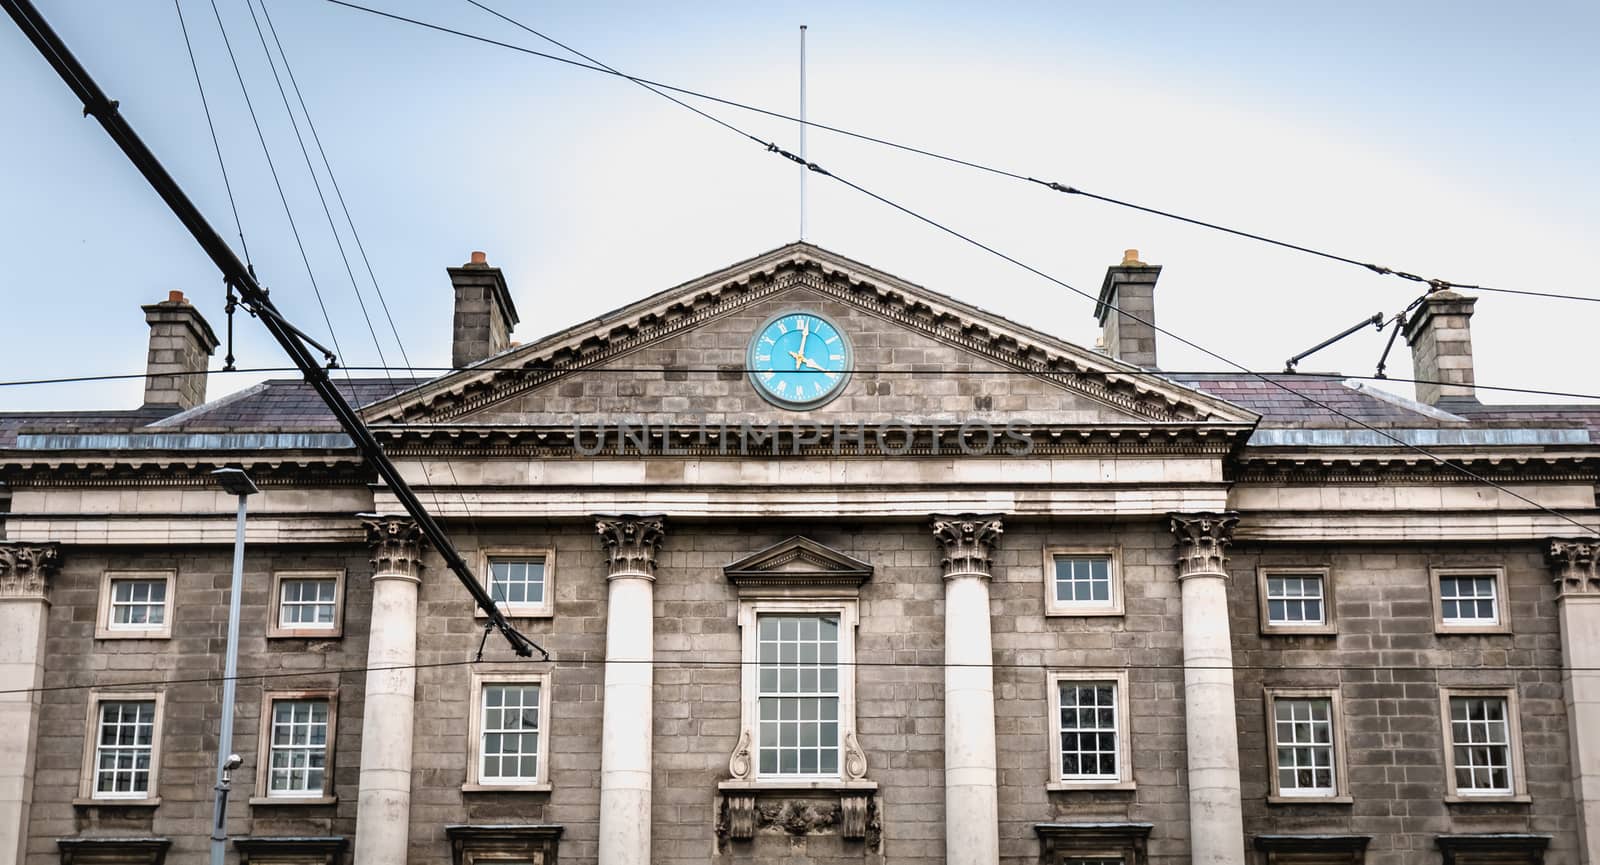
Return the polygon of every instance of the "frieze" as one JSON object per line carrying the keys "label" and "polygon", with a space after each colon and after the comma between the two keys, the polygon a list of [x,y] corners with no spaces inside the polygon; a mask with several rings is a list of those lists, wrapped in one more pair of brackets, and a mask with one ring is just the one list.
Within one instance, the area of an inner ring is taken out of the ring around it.
{"label": "frieze", "polygon": [[720,794],[715,827],[718,853],[726,852],[733,842],[748,842],[762,834],[795,836],[836,835],[846,840],[863,842],[868,850],[877,851],[881,848],[881,818],[875,793],[873,789],[805,790],[751,786],[743,789],[725,791]]}

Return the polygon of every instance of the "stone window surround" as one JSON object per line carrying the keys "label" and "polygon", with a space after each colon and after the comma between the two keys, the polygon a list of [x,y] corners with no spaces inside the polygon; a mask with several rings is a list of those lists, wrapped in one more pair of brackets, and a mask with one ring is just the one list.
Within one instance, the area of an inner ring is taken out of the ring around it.
{"label": "stone window surround", "polygon": [[[154,808],[160,805],[159,784],[162,754],[164,714],[164,693],[160,691],[121,691],[108,688],[95,688],[89,690],[84,730],[84,745],[80,770],[79,796],[72,801],[75,806]],[[155,715],[153,724],[149,790],[143,798],[97,798],[94,794],[97,776],[96,753],[99,734],[100,708],[103,702],[128,702],[133,701],[150,701],[155,703]]]}
{"label": "stone window surround", "polygon": [[[1043,551],[1043,576],[1045,611],[1046,617],[1083,617],[1124,616],[1125,606],[1121,548],[1117,545],[1046,545]],[[1110,597],[1109,603],[1103,605],[1070,601],[1060,601],[1056,600],[1055,557],[1059,556],[1104,556],[1109,559]]]}
{"label": "stone window surround", "polygon": [[1539,865],[1545,861],[1545,853],[1552,839],[1550,835],[1519,833],[1481,833],[1475,834],[1440,835],[1434,840],[1441,853],[1443,865],[1529,865]]}
{"label": "stone window surround", "polygon": [[[479,572],[483,577],[484,589],[492,594],[492,578],[490,570],[492,561],[498,559],[542,559],[544,566],[544,600],[538,603],[498,603],[506,616],[514,618],[552,618],[554,614],[556,555],[552,547],[540,546],[496,545],[483,548],[478,555]],[[484,611],[478,607],[474,607],[474,617],[486,618]]]}
{"label": "stone window surround", "polygon": [[[506,670],[486,672],[472,672],[470,679],[469,704],[469,723],[467,777],[461,788],[463,792],[548,792],[553,788],[550,779],[550,711],[552,696],[552,674]],[[480,777],[482,756],[481,751],[483,710],[482,693],[484,685],[507,684],[538,684],[540,691],[537,767],[537,780],[531,783],[524,782],[508,783],[484,782]]]}
{"label": "stone window surround", "polygon": [[1261,865],[1360,865],[1365,861],[1365,853],[1372,836],[1317,834],[1293,835],[1259,834],[1253,837],[1253,847],[1262,854]]}
{"label": "stone window surround", "polygon": [[[1347,761],[1344,733],[1340,690],[1337,686],[1321,688],[1267,687],[1263,689],[1266,726],[1265,743],[1266,747],[1269,791],[1267,803],[1277,805],[1309,804],[1314,805],[1353,804],[1353,797],[1349,794]],[[1279,699],[1328,699],[1331,705],[1330,719],[1333,755],[1334,791],[1333,795],[1282,795],[1279,786],[1277,754],[1275,703]]]}
{"label": "stone window surround", "polygon": [[[133,569],[127,570],[107,569],[102,575],[100,583],[95,639],[170,639],[175,611],[175,598],[177,589],[175,569]],[[164,621],[160,626],[148,628],[112,628],[111,621],[112,580],[165,580],[166,586]]]}
{"label": "stone window surround", "polygon": [[1033,825],[1040,842],[1040,862],[1056,865],[1082,859],[1108,858],[1121,861],[1126,865],[1148,865],[1147,846],[1153,823],[1091,822],[1087,823],[1040,823]]}
{"label": "stone window surround", "polygon": [[[858,622],[858,600],[852,597],[781,598],[748,597],[739,601],[738,620],[741,636],[741,721],[741,730],[750,735],[749,747],[752,764],[749,772],[750,784],[783,788],[845,785],[848,773],[846,766],[856,734],[856,688],[855,645]],[[840,754],[838,778],[807,776],[762,776],[756,764],[759,750],[756,734],[759,728],[759,665],[753,662],[758,658],[758,618],[770,614],[838,615],[839,723]]]}
{"label": "stone window surround", "polygon": [[[345,601],[346,571],[341,568],[326,568],[328,569],[276,570],[272,573],[269,617],[267,635],[269,639],[291,638],[336,639],[342,637],[343,613]],[[327,626],[308,626],[303,623],[287,626],[282,623],[280,612],[283,580],[335,579],[334,622]]]}
{"label": "stone window surround", "polygon": [[[1499,566],[1436,566],[1429,569],[1430,593],[1432,599],[1435,630],[1436,634],[1511,634],[1508,582],[1504,568]],[[1492,624],[1476,623],[1445,623],[1442,612],[1441,578],[1461,576],[1492,576],[1495,580],[1495,590],[1496,622]]]}
{"label": "stone window surround", "polygon": [[[256,777],[253,794],[248,803],[253,806],[263,805],[288,806],[335,804],[338,800],[334,790],[335,748],[337,728],[337,689],[265,691],[262,696],[258,744],[255,765]],[[305,700],[320,699],[328,702],[328,712],[324,784],[321,796],[279,794],[274,796],[268,788],[270,777],[270,762],[274,703],[283,700]]]}
{"label": "stone window surround", "polygon": [[[1259,632],[1263,635],[1336,635],[1338,631],[1335,588],[1331,568],[1324,566],[1262,566],[1257,568],[1257,588],[1259,615]],[[1319,624],[1272,623],[1269,616],[1268,578],[1285,576],[1316,576],[1321,578],[1323,622]]]}
{"label": "stone window surround", "polygon": [[[1488,687],[1472,686],[1440,686],[1439,691],[1440,713],[1445,774],[1444,801],[1451,804],[1502,803],[1528,803],[1532,801],[1527,791],[1527,782],[1521,745],[1520,710],[1515,686]],[[1453,731],[1451,724],[1450,703],[1451,697],[1498,697],[1506,700],[1509,747],[1509,764],[1512,786],[1511,793],[1460,793],[1456,787]]]}
{"label": "stone window surround", "polygon": [[[1131,756],[1132,720],[1129,710],[1130,698],[1129,674],[1124,670],[1100,669],[1055,669],[1047,673],[1049,715],[1046,728],[1050,741],[1049,751],[1051,760],[1046,789],[1050,791],[1126,790],[1131,791],[1136,789]],[[1060,684],[1064,682],[1094,682],[1113,681],[1116,689],[1118,766],[1119,776],[1117,780],[1066,780],[1059,777],[1062,763],[1060,717]]]}
{"label": "stone window surround", "polygon": [[240,865],[341,865],[349,841],[343,836],[250,836],[234,838],[232,843],[239,856]]}
{"label": "stone window surround", "polygon": [[443,828],[451,846],[453,865],[508,865],[519,862],[537,862],[554,863],[557,859],[560,839],[565,828],[558,824],[479,824],[475,825],[448,825]]}

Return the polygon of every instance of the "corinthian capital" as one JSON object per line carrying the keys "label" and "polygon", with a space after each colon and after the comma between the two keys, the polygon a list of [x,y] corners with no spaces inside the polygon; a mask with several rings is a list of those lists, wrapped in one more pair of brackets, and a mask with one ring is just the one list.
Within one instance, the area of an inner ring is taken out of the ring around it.
{"label": "corinthian capital", "polygon": [[57,544],[13,544],[0,544],[0,598],[26,598],[43,600],[47,597],[48,581],[59,568],[60,552]]}
{"label": "corinthian capital", "polygon": [[1001,515],[962,514],[958,515],[934,515],[932,519],[932,533],[944,552],[941,562],[945,578],[962,574],[990,575],[994,547],[1003,531]]}
{"label": "corinthian capital", "polygon": [[1177,564],[1180,580],[1201,574],[1226,576],[1226,549],[1231,543],[1233,532],[1239,518],[1237,512],[1169,514],[1171,528],[1177,543]]}
{"label": "corinthian capital", "polygon": [[1600,596],[1600,540],[1575,538],[1571,539],[1551,538],[1546,553],[1547,559],[1555,572],[1555,579],[1560,597],[1579,595]]}
{"label": "corinthian capital", "polygon": [[421,530],[408,516],[363,515],[362,521],[371,551],[371,562],[374,568],[374,579],[398,576],[415,580],[420,578],[422,567],[422,553],[425,543]]}
{"label": "corinthian capital", "polygon": [[624,515],[596,515],[596,527],[609,560],[609,576],[642,576],[653,580],[655,572],[657,553],[664,536],[664,517],[660,515]]}

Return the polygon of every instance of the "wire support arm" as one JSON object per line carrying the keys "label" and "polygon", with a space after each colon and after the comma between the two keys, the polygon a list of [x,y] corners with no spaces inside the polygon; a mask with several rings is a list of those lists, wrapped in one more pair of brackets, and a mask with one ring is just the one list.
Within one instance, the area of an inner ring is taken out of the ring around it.
{"label": "wire support arm", "polygon": [[530,657],[536,652],[549,660],[547,651],[516,630],[493,602],[437,521],[428,513],[360,417],[339,392],[311,352],[303,334],[283,317],[247,266],[235,254],[119,112],[118,105],[107,96],[29,0],[0,0],[7,13],[82,103],[86,116],[93,116],[182,223],[237,292],[240,304],[259,318],[333,414],[366,459],[474,599],[519,656]]}

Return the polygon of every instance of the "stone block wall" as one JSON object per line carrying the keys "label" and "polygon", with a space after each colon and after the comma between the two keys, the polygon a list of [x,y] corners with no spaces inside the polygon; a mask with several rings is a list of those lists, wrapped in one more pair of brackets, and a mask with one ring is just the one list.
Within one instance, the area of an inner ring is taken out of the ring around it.
{"label": "stone block wall", "polygon": [[[1366,861],[1371,865],[1438,861],[1434,838],[1439,834],[1498,832],[1554,834],[1547,862],[1576,862],[1576,816],[1571,787],[1567,722],[1562,696],[1560,638],[1554,586],[1536,543],[1427,545],[1240,545],[1232,551],[1230,598],[1235,656],[1245,833],[1316,833],[1372,835]],[[1524,767],[1531,804],[1445,803],[1445,730],[1441,719],[1440,686],[1514,686],[1519,702]],[[1342,704],[1344,740],[1352,805],[1268,804],[1268,752],[1263,687],[1336,687]],[[1256,567],[1294,565],[1329,567],[1335,594],[1338,634],[1325,636],[1261,635]],[[1435,634],[1430,567],[1503,565],[1509,589],[1510,634]]]}
{"label": "stone block wall", "polygon": [[[35,794],[29,828],[28,865],[58,864],[57,838],[79,836],[164,836],[172,839],[168,865],[197,865],[207,862],[221,698],[220,681],[182,682],[187,679],[216,679],[222,676],[232,559],[232,548],[64,548],[61,571],[51,583],[45,687],[39,724]],[[230,835],[354,835],[364,674],[337,672],[365,665],[371,570],[364,547],[290,547],[258,545],[247,548],[241,608],[239,670],[234,746],[245,766],[235,773],[228,825]],[[164,692],[160,773],[156,781],[159,808],[72,804],[79,792],[90,687],[169,681],[165,686],[143,688]],[[255,787],[263,683],[250,675],[270,676],[265,686],[271,690],[338,689],[333,765],[336,805],[247,805]],[[344,637],[330,640],[266,639],[272,570],[345,568]],[[102,576],[108,570],[176,570],[171,639],[95,639]]]}

